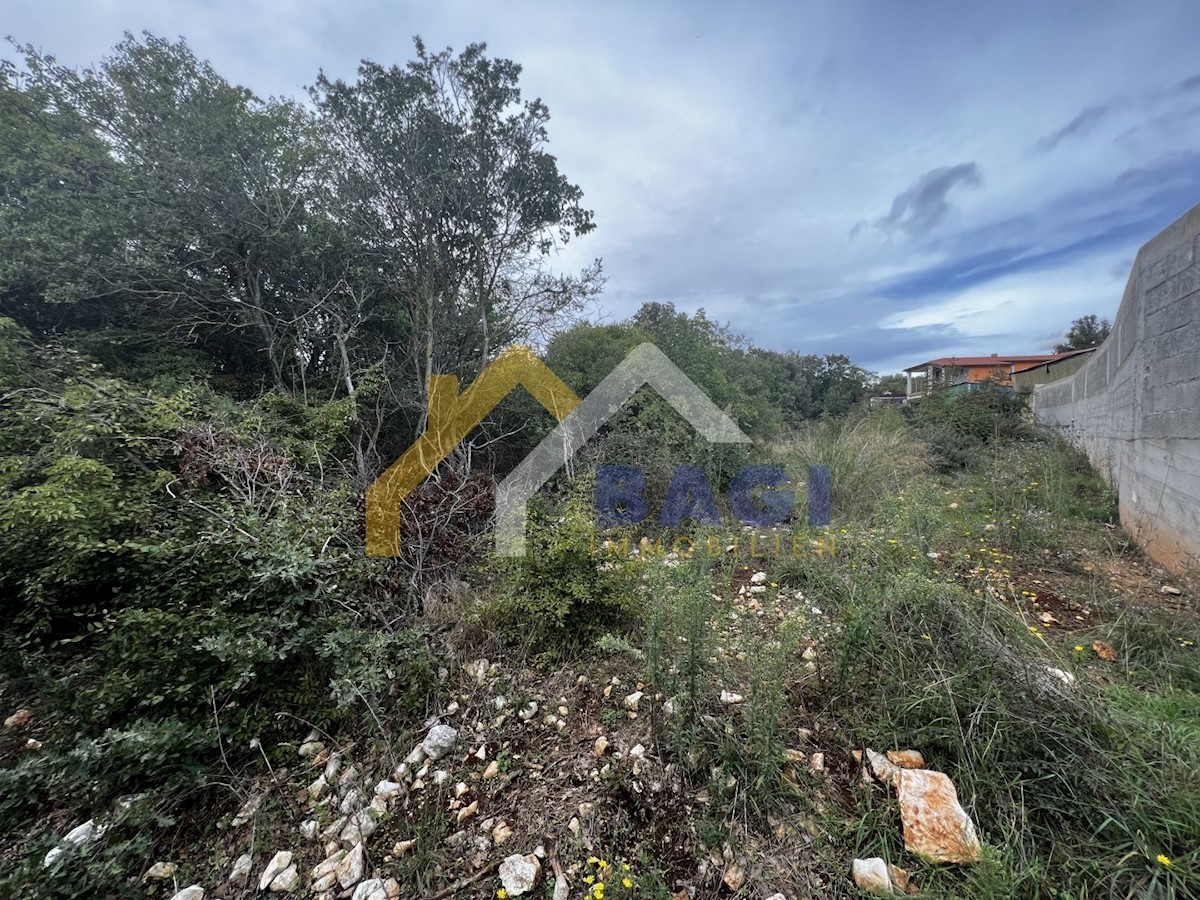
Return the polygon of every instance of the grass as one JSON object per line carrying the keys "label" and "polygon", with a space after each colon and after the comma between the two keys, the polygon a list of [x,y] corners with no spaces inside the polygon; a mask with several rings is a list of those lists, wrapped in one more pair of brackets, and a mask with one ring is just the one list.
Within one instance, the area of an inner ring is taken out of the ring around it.
{"label": "grass", "polygon": [[[996,441],[963,473],[937,478],[907,454],[919,447],[897,422],[864,420],[846,427],[816,426],[800,438],[792,458],[832,465],[835,487],[863,464],[864,476],[835,494],[837,552],[770,560],[693,561],[677,569],[651,572],[655,609],[647,639],[650,678],[683,690],[699,717],[683,716],[668,736],[681,760],[702,755],[720,768],[712,790],[745,834],[804,808],[822,815],[822,838],[811,865],[821,879],[843,884],[852,857],[883,855],[917,872],[925,896],[1188,897],[1200,894],[1200,660],[1184,632],[1195,638],[1196,622],[1162,622],[1153,613],[1125,607],[1102,577],[1081,564],[1130,558],[1128,542],[1105,525],[1116,521],[1113,495],[1080,455],[1060,441],[1026,437]],[[918,747],[932,767],[952,776],[988,847],[984,861],[975,867],[926,868],[904,854],[893,802],[879,793],[850,792],[848,802],[807,802],[786,789],[781,762],[789,726],[818,710],[826,740],[838,746]],[[766,569],[780,596],[798,590],[822,615],[789,618],[769,636],[747,641],[751,655],[712,657],[704,650],[730,638],[723,626],[731,572],[748,563]],[[1079,628],[1074,622],[1045,624],[1031,604],[1034,582],[1053,582],[1071,603],[1101,612]],[[736,682],[748,688],[745,704],[713,723],[718,685]],[[816,637],[823,660],[821,677],[806,677],[796,654],[804,639]],[[1118,658],[1102,661],[1090,650],[1094,639],[1112,644]],[[1046,671],[1051,667],[1073,672],[1079,680],[1070,689]],[[715,782],[728,776],[739,786],[726,792]]]}

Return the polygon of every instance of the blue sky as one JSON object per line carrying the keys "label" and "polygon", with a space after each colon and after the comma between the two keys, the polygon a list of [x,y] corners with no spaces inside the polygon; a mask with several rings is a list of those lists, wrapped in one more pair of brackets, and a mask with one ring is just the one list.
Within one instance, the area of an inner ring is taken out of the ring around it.
{"label": "blue sky", "polygon": [[596,215],[598,230],[564,250],[557,264],[570,269],[600,256],[608,274],[603,313],[620,319],[648,300],[670,301],[689,311],[702,307],[764,347],[843,354],[876,371],[894,371],[935,356],[1042,351],[1080,314],[1114,314],[1137,247],[1200,200],[1200,6],[1197,2],[976,4],[916,2],[746,3],[357,3],[110,0],[86,6],[51,0],[8,10],[6,31],[74,65],[98,61],[126,30],[183,36],[227,77],[265,94],[299,95],[319,70],[350,78],[360,57],[387,63],[408,60],[414,33],[435,48],[486,40],[492,53],[521,62],[523,90],[549,104],[551,148]]}

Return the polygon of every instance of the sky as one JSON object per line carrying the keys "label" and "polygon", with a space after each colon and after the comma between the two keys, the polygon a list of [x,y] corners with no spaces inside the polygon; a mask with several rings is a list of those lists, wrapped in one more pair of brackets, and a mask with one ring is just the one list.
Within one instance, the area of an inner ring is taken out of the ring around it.
{"label": "sky", "polygon": [[485,41],[491,54],[520,62],[524,94],[543,98],[551,112],[549,148],[595,214],[597,230],[562,249],[554,265],[569,271],[601,257],[608,278],[599,315],[619,321],[648,301],[667,301],[690,313],[700,308],[762,347],[808,353],[842,353],[871,370],[890,373],[938,356],[1046,352],[1074,318],[1089,313],[1113,317],[1138,248],[1200,199],[1200,2],[1176,2],[884,2],[729,3],[691,2],[385,2],[105,0],[90,4],[47,0],[6,10],[5,32],[75,66],[98,62],[127,30],[183,38],[229,79],[266,95],[301,96],[318,72],[351,79],[360,58],[390,64],[411,59],[414,34],[435,48]]}

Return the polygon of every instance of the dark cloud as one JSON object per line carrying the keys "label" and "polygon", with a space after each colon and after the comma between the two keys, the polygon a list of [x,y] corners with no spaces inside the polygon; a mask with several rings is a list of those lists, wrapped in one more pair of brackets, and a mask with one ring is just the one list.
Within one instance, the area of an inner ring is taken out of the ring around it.
{"label": "dark cloud", "polygon": [[925,174],[909,188],[894,199],[889,213],[875,222],[876,227],[886,230],[901,229],[913,235],[925,235],[948,214],[952,208],[947,199],[949,192],[960,184],[969,187],[979,187],[982,183],[982,176],[975,162],[937,168]]}
{"label": "dark cloud", "polygon": [[1097,124],[1109,116],[1114,108],[1112,103],[1100,105],[1091,106],[1083,110],[1064,126],[1052,134],[1041,138],[1034,147],[1039,152],[1048,152],[1054,149],[1064,140],[1071,137],[1081,137],[1092,131]]}

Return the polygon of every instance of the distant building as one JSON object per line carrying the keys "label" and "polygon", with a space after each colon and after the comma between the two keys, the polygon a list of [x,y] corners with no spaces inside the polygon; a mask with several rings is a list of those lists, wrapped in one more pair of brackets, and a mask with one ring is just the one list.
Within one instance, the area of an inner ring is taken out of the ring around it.
{"label": "distant building", "polygon": [[1019,367],[1014,371],[1013,382],[1016,389],[1023,391],[1032,390],[1034,386],[1051,382],[1072,374],[1083,366],[1098,348],[1093,347],[1057,354],[1055,359],[1043,362],[1030,364]]}
{"label": "distant building", "polygon": [[904,370],[907,377],[906,396],[910,398],[924,396],[941,389],[971,390],[973,386],[981,385],[988,382],[1010,387],[1014,386],[1013,375],[1019,369],[1054,361],[1073,354],[1008,355],[994,354],[978,357],[942,357],[928,361]]}

